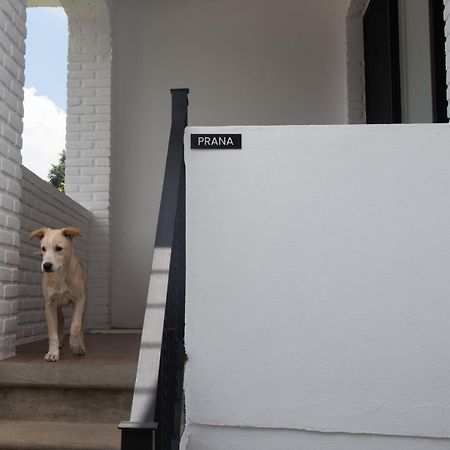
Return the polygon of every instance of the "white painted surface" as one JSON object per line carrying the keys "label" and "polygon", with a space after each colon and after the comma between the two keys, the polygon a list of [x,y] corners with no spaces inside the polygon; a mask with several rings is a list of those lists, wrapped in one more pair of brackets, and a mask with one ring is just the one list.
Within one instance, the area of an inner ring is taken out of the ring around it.
{"label": "white painted surface", "polygon": [[[188,358],[185,382],[188,429],[192,423],[219,426],[258,427],[352,433],[438,437],[450,437],[449,345],[450,279],[450,211],[447,206],[450,189],[450,128],[446,125],[403,125],[395,126],[339,126],[224,128],[188,128],[186,143],[187,185],[187,277],[186,342]],[[230,151],[190,151],[189,132],[243,132],[243,150]],[[224,449],[223,443],[205,448]],[[407,443],[396,448],[410,449]]]}
{"label": "white painted surface", "polygon": [[21,205],[21,154],[23,123],[23,108],[24,60],[26,29],[26,0],[1,0],[0,5],[0,359],[13,355],[15,351],[17,325],[18,293],[19,233],[20,226],[19,217]]}
{"label": "white painted surface", "polygon": [[186,450],[448,450],[450,446],[450,440],[446,439],[401,437],[397,436],[388,436],[340,433],[323,433],[294,430],[234,428],[192,425],[189,429],[189,439],[185,435],[183,440],[188,440]]}
{"label": "white painted surface", "polygon": [[347,0],[281,0],[276,2],[255,0],[160,2],[141,0],[115,1],[113,26],[114,46],[114,161],[112,184],[114,193],[112,199],[114,246],[112,271],[113,325],[122,327],[141,326],[144,313],[170,125],[170,88],[190,88],[189,123],[210,125],[261,124],[345,123],[347,119],[346,82],[345,20]]}
{"label": "white painted surface", "polygon": [[66,171],[65,188],[66,194],[91,212],[89,254],[89,271],[87,275],[87,288],[90,294],[90,326],[98,329],[111,327],[111,255],[112,251],[110,202],[111,194],[111,174],[112,66],[111,21],[106,0],[61,0],[69,21],[68,77]]}
{"label": "white painted surface", "polygon": [[429,0],[399,0],[399,34],[401,86],[402,108],[402,123],[433,123],[431,72],[430,45],[429,10]]}

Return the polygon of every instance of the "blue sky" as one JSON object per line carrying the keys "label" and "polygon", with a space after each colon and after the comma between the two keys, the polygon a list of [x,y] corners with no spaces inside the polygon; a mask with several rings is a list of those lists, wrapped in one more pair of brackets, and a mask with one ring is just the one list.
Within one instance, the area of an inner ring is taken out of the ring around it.
{"label": "blue sky", "polygon": [[24,123],[22,157],[24,165],[46,180],[51,165],[57,163],[59,154],[65,146],[65,134],[67,91],[67,65],[68,31],[67,16],[62,8],[27,8],[27,31],[25,65],[25,76]]}
{"label": "blue sky", "polygon": [[46,95],[56,103],[59,108],[66,110],[66,103],[67,91],[66,87],[67,73],[67,52],[68,44],[67,17],[62,8],[27,8],[27,15],[26,63],[25,70],[25,86],[30,87],[35,87],[38,95]]}

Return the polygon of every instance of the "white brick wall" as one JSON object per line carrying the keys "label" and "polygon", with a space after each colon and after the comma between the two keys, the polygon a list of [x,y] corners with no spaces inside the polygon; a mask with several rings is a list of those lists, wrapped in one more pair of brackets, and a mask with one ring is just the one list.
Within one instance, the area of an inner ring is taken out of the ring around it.
{"label": "white brick wall", "polygon": [[[22,204],[20,218],[20,246],[18,316],[17,344],[47,338],[47,327],[45,319],[44,305],[41,287],[41,278],[39,250],[39,240],[28,241],[29,232],[41,227],[60,228],[66,226],[77,226],[82,230],[83,236],[74,240],[76,253],[86,266],[88,251],[88,239],[90,212],[27,169],[22,166]],[[90,295],[88,290],[87,297],[87,325],[90,319],[89,299]],[[64,316],[71,316],[68,309]],[[66,328],[70,325],[67,319]]]}
{"label": "white brick wall", "polygon": [[447,116],[450,117],[450,91],[449,87],[450,83],[450,41],[449,37],[450,33],[450,19],[449,21],[450,13],[450,0],[444,0],[444,8],[445,30],[445,44],[446,54],[447,86],[447,97],[448,103]]}
{"label": "white brick wall", "polygon": [[90,326],[94,328],[108,328],[110,324],[110,268],[111,246],[110,238],[111,158],[111,63],[112,57],[111,34],[109,11],[104,0],[88,0],[82,3],[71,0],[63,0],[62,3],[68,15],[69,21],[68,109],[67,114],[66,191],[69,196],[92,212],[92,219],[90,227],[90,268],[88,276],[88,287],[91,294],[90,303],[93,309],[90,318]]}
{"label": "white brick wall", "polygon": [[15,351],[15,347],[17,324],[18,267],[19,259],[19,218],[21,189],[20,184],[21,178],[20,155],[23,109],[24,59],[26,28],[26,0],[0,0],[0,7],[0,359],[13,355]]}
{"label": "white brick wall", "polygon": [[347,87],[348,109],[348,123],[353,124],[362,123],[366,122],[365,108],[364,59],[363,24],[362,19],[369,0],[352,0],[349,6],[347,18],[347,30],[346,34],[347,44]]}

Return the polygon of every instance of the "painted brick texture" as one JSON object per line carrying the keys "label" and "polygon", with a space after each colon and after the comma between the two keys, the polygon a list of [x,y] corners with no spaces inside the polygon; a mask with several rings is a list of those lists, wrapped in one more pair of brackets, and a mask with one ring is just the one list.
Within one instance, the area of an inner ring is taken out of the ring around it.
{"label": "painted brick texture", "polygon": [[68,108],[67,113],[66,192],[71,198],[92,212],[92,217],[90,227],[88,289],[91,294],[89,300],[92,310],[90,326],[94,328],[110,328],[110,268],[111,246],[110,236],[111,164],[111,67],[112,57],[111,34],[109,11],[105,3],[101,1],[94,2],[88,1],[83,6],[78,2],[63,0],[62,4],[65,8],[69,18]]}
{"label": "painted brick texture", "polygon": [[13,355],[15,351],[17,324],[18,290],[19,236],[20,224],[19,220],[21,189],[21,143],[23,108],[24,57],[26,30],[26,0],[1,0],[0,5],[0,359]]}
{"label": "painted brick texture", "polygon": [[447,97],[448,103],[447,116],[450,117],[450,93],[449,89],[450,79],[450,37],[449,39],[450,31],[450,0],[444,0],[444,8],[445,30],[445,42],[446,56],[447,88]]}
{"label": "painted brick texture", "polygon": [[369,0],[353,0],[349,6],[346,25],[347,27],[346,33],[347,47],[347,96],[348,118],[348,123],[353,124],[366,123],[365,106],[364,64],[363,29],[363,24],[362,19]]}
{"label": "painted brick texture", "polygon": [[[85,265],[88,259],[89,225],[91,214],[87,210],[24,167],[22,167],[22,205],[20,217],[20,252],[18,298],[17,333],[17,344],[48,338],[41,284],[39,240],[28,241],[29,232],[42,227],[59,228],[66,226],[77,226],[82,230],[83,236],[74,240],[75,252]],[[88,292],[86,323],[88,327],[90,321],[89,296]],[[64,311],[66,319],[70,317],[71,311],[69,307]],[[66,329],[71,324],[66,320]]]}

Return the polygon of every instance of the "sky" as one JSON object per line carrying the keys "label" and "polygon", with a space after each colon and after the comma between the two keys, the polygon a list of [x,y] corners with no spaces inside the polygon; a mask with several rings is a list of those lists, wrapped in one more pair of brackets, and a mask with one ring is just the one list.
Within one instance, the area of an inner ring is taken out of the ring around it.
{"label": "sky", "polygon": [[68,31],[67,16],[62,8],[27,8],[27,31],[25,65],[24,118],[23,144],[22,153],[23,164],[42,178],[48,180],[48,173],[51,166],[59,161],[59,154],[65,147],[66,108],[67,92],[67,63]]}

